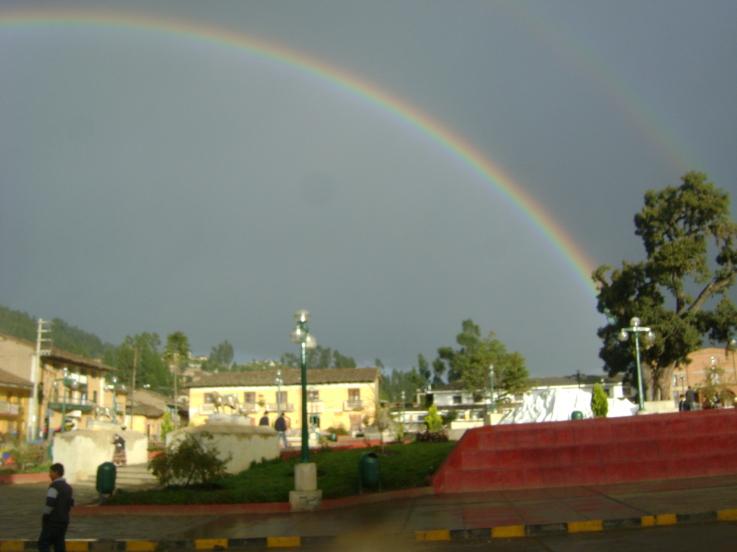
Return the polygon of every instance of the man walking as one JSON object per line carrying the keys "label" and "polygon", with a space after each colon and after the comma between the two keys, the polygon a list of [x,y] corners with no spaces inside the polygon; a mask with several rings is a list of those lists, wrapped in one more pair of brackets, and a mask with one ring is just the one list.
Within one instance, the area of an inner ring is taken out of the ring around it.
{"label": "man walking", "polygon": [[66,552],[65,543],[65,536],[69,523],[70,510],[74,504],[72,487],[64,480],[64,466],[58,462],[50,466],[49,475],[51,482],[46,495],[46,499],[42,517],[42,528],[38,543],[38,552],[48,552],[53,545],[55,552]]}
{"label": "man walking", "polygon": [[284,448],[288,448],[288,444],[286,436],[287,424],[283,412],[280,413],[274,425],[275,430],[277,431],[278,437],[281,441]]}

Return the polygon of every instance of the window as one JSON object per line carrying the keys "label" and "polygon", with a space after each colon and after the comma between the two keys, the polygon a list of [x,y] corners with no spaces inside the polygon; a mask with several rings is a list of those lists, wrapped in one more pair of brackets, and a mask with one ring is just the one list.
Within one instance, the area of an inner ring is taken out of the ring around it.
{"label": "window", "polygon": [[311,428],[320,428],[320,416],[318,415],[311,415],[309,418],[309,423]]}
{"label": "window", "polygon": [[453,395],[452,400],[453,404],[459,405],[462,404],[462,396],[460,395]]}
{"label": "window", "polygon": [[360,401],[360,389],[356,388],[352,389],[348,389],[348,400],[352,402],[355,401]]}
{"label": "window", "polygon": [[98,404],[98,391],[94,390],[93,393],[93,402],[94,404]]}
{"label": "window", "polygon": [[205,393],[204,396],[204,403],[207,404],[215,404],[216,402],[216,394],[214,393]]}
{"label": "window", "polygon": [[276,392],[276,400],[278,407],[285,406],[287,405],[287,393],[286,391],[282,391],[280,392]]}
{"label": "window", "polygon": [[248,405],[252,405],[256,403],[256,393],[254,392],[244,392],[244,403]]}
{"label": "window", "polygon": [[319,395],[319,390],[309,390],[308,389],[307,394],[308,401],[312,402],[316,402],[320,400]]}

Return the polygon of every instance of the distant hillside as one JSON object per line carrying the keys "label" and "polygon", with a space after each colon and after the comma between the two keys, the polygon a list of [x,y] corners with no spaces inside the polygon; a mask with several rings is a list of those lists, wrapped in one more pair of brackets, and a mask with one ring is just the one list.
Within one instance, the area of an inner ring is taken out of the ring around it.
{"label": "distant hillside", "polygon": [[[69,352],[92,358],[105,358],[107,354],[113,352],[114,346],[104,342],[97,336],[71,325],[57,318],[52,320],[51,333],[52,341],[54,346]],[[37,318],[21,311],[17,311],[0,305],[0,332],[20,338],[35,342],[36,336]]]}

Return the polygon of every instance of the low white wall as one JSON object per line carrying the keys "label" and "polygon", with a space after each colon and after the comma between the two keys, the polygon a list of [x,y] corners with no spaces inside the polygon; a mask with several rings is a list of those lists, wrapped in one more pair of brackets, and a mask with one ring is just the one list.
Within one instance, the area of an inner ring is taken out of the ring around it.
{"label": "low white wall", "polygon": [[644,412],[640,412],[640,414],[651,414],[662,413],[677,412],[678,408],[677,404],[672,400],[665,400],[663,401],[644,401]]}
{"label": "low white wall", "polygon": [[214,447],[218,452],[218,456],[222,459],[230,458],[226,465],[226,472],[233,475],[249,468],[252,462],[278,458],[280,453],[277,435],[272,428],[265,426],[251,426],[239,424],[227,424],[208,423],[203,425],[188,427],[173,431],[167,435],[167,445],[179,442],[188,434],[195,436],[204,432],[210,433],[213,439],[204,441],[206,445]]}
{"label": "low white wall", "polygon": [[53,462],[61,462],[65,468],[65,478],[71,483],[91,475],[96,476],[98,466],[104,462],[112,461],[114,451],[113,436],[117,433],[125,439],[127,464],[139,464],[146,463],[148,459],[148,439],[143,433],[131,431],[119,431],[104,429],[96,430],[76,430],[55,434],[53,441]]}

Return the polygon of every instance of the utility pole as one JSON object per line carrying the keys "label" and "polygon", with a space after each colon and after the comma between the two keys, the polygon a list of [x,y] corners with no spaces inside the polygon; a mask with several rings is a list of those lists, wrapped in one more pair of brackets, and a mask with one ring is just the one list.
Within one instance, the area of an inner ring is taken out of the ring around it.
{"label": "utility pole", "polygon": [[130,417],[128,426],[132,431],[133,421],[133,416],[134,400],[136,380],[136,372],[138,364],[139,350],[138,344],[135,344],[133,348],[133,357],[132,376],[130,396]]}
{"label": "utility pole", "polygon": [[37,335],[35,356],[32,358],[31,371],[32,393],[29,403],[29,411],[26,422],[26,439],[29,443],[37,438],[39,425],[38,420],[38,415],[39,403],[38,405],[39,384],[41,380],[42,364],[42,357],[51,354],[51,349],[52,341],[50,336],[51,330],[51,321],[45,320],[39,318],[37,324]]}

